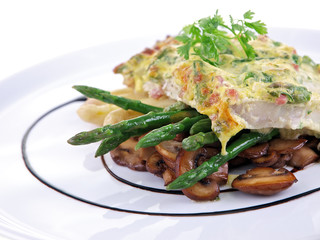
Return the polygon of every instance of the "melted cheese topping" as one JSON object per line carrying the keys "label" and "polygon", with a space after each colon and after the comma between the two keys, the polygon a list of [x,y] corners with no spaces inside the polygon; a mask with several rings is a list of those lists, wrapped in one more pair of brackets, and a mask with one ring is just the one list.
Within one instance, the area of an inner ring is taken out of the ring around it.
{"label": "melted cheese topping", "polygon": [[[124,76],[124,83],[138,91],[147,91],[151,97],[156,98],[164,94],[176,100],[185,102],[202,114],[208,115],[212,122],[212,128],[222,144],[224,152],[227,141],[244,128],[261,129],[268,127],[275,127],[284,125],[274,123],[270,124],[252,124],[245,116],[247,110],[250,114],[250,103],[265,103],[274,106],[288,105],[305,107],[307,113],[318,109],[320,86],[320,76],[318,67],[309,57],[301,57],[297,55],[295,49],[286,45],[272,40],[265,36],[260,36],[250,43],[256,51],[257,56],[255,60],[241,59],[236,52],[229,51],[220,55],[220,65],[216,67],[204,62],[197,56],[191,54],[190,59],[186,60],[177,54],[177,48],[181,45],[173,38],[169,37],[165,40],[157,43],[153,49],[147,49],[141,53],[134,56],[128,61],[116,67],[114,71]],[[302,122],[310,129],[318,133],[320,132],[320,126],[315,126]],[[245,104],[247,108],[239,108]],[[287,128],[295,129],[292,125]]]}

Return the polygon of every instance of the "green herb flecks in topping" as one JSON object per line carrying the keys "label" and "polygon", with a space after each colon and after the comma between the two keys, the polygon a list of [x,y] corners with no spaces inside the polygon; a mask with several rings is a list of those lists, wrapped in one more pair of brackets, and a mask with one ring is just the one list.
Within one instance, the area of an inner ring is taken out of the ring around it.
{"label": "green herb flecks in topping", "polygon": [[294,86],[294,85],[288,88],[289,93],[291,93],[294,101],[294,103],[302,103],[310,101],[311,97],[311,92],[306,89],[308,88],[301,86]]}
{"label": "green herb flecks in topping", "polygon": [[317,64],[308,56],[303,56],[302,59],[302,63],[307,64],[313,67],[316,67]]}
{"label": "green herb flecks in topping", "polygon": [[295,64],[300,65],[301,61],[301,59],[298,55],[294,54],[292,55],[292,59],[294,63]]}
{"label": "green herb flecks in topping", "polygon": [[267,73],[262,72],[262,75],[265,77],[260,80],[263,82],[268,83],[272,82],[272,76],[267,74]]}
{"label": "green herb flecks in topping", "polygon": [[[236,59],[232,61],[232,64],[234,64],[246,62],[251,62],[253,60],[257,61],[264,60],[273,60],[279,58],[277,57],[258,57],[254,59],[247,59],[249,58],[243,59],[244,58],[240,59]],[[287,57],[282,57],[285,59],[287,59]]]}
{"label": "green herb flecks in topping", "polygon": [[161,51],[160,51],[156,57],[157,60],[155,61],[161,61],[165,62],[169,65],[171,65],[175,63],[176,63],[178,57],[177,56],[172,53],[174,53],[174,49],[172,48],[166,48]]}
{"label": "green herb flecks in topping", "polygon": [[282,43],[277,41],[273,41],[274,46],[278,47],[282,45]]}
{"label": "green herb flecks in topping", "polygon": [[244,79],[244,83],[246,83],[248,79],[254,79],[254,80],[258,78],[258,75],[256,73],[252,72],[248,72],[245,77]]}
{"label": "green herb flecks in topping", "polygon": [[197,84],[197,82],[201,82],[202,78],[203,70],[203,62],[201,61],[194,61],[193,64],[193,70],[194,80]]}
{"label": "green herb flecks in topping", "polygon": [[175,49],[169,47],[159,51],[155,56],[154,61],[153,61],[148,65],[147,69],[148,77],[150,81],[156,83],[160,83],[165,79],[170,77],[170,75],[168,72],[164,71],[163,70],[176,63],[176,62],[179,57],[175,54],[174,53]]}
{"label": "green herb flecks in topping", "polygon": [[311,97],[311,92],[307,90],[307,88],[303,86],[298,86],[290,84],[280,83],[277,82],[270,85],[269,86],[270,89],[269,94],[274,97],[280,97],[280,95],[284,95],[287,97],[288,103],[296,104],[303,103],[310,101]]}
{"label": "green herb flecks in topping", "polygon": [[261,72],[263,73],[259,74],[254,72],[248,72],[245,77],[243,81],[243,83],[247,85],[248,81],[251,80],[255,82],[261,82],[268,83],[272,82],[272,76],[267,74],[268,73]]}
{"label": "green herb flecks in topping", "polygon": [[200,82],[202,83],[199,83],[195,84],[194,91],[195,94],[194,95],[195,100],[201,105],[208,99],[210,92],[211,92],[209,88],[208,88],[206,83]]}
{"label": "green herb flecks in topping", "polygon": [[[199,56],[204,61],[216,67],[220,63],[219,56],[222,53],[230,51],[230,49],[243,57],[244,58],[253,59],[257,56],[253,47],[248,42],[256,38],[255,32],[259,34],[266,34],[267,32],[266,25],[260,21],[252,21],[254,13],[251,11],[247,11],[243,16],[243,20],[235,20],[230,15],[230,26],[226,25],[222,17],[216,12],[214,16],[201,19],[193,24],[184,27],[180,35],[175,38],[184,44],[178,48],[178,53],[187,60],[189,59],[190,51],[193,50],[192,54]],[[238,41],[242,49],[242,51],[231,41],[235,39]]]}
{"label": "green herb flecks in topping", "polygon": [[203,67],[204,62],[199,60],[200,61],[194,61],[192,67],[192,78],[194,83],[196,87],[196,94],[199,99],[199,95],[201,99],[202,98],[206,96],[204,96],[203,97],[200,91],[204,85],[205,83],[205,76],[204,72]]}

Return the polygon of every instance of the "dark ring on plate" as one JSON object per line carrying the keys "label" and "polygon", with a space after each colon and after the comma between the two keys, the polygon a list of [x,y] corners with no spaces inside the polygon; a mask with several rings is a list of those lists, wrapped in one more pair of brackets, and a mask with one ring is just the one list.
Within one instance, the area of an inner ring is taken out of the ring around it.
{"label": "dark ring on plate", "polygon": [[[22,139],[21,146],[22,157],[25,164],[30,173],[42,183],[48,187],[66,196],[70,197],[74,199],[94,206],[116,211],[123,212],[156,216],[209,216],[227,214],[246,212],[246,211],[262,209],[263,208],[273,206],[291,201],[305,196],[315,192],[320,191],[320,187],[286,198],[268,203],[243,208],[220,211],[209,212],[187,213],[170,213],[154,212],[138,211],[114,207],[98,203],[76,196],[56,187],[45,179],[41,177],[33,167],[28,157],[27,150],[27,143],[29,135],[36,125],[47,116],[55,111],[68,105],[74,103],[78,102],[82,102],[87,99],[83,97],[74,99],[59,105],[48,111],[38,118],[26,131]],[[103,164],[107,170],[113,177],[122,182],[131,186],[141,188],[139,189],[146,190],[160,193],[179,194],[182,192],[178,191],[169,191],[138,185],[124,179],[118,176],[110,170],[103,158],[102,159]],[[224,192],[231,192],[228,189]]]}

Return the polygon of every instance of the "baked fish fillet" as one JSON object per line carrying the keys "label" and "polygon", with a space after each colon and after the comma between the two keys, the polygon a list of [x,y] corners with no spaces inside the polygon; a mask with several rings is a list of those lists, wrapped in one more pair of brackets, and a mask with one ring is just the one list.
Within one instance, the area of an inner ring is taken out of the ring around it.
{"label": "baked fish fillet", "polygon": [[271,128],[279,128],[284,136],[291,138],[301,134],[320,136],[320,81],[319,66],[306,56],[302,57],[297,54],[295,49],[279,42],[274,41],[266,36],[260,36],[255,40],[250,42],[257,54],[254,60],[244,59],[231,50],[220,55],[220,65],[216,67],[204,62],[197,56],[191,54],[189,60],[185,60],[177,52],[177,47],[181,46],[178,41],[171,37],[156,43],[153,49],[148,48],[115,68],[113,72],[122,74],[124,78],[124,83],[138,91],[144,91],[149,93],[150,97],[157,98],[166,95],[178,101],[182,101],[206,115],[212,120],[212,128],[224,146],[231,137],[243,129],[251,129],[261,131],[267,131]]}

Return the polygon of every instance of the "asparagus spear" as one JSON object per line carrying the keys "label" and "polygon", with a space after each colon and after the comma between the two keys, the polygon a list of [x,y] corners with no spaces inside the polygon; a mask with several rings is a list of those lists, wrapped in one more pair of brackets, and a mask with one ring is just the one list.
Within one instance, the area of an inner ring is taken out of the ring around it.
{"label": "asparagus spear", "polygon": [[136,150],[140,148],[150,147],[153,146],[157,145],[163,141],[166,141],[174,139],[178,133],[185,132],[183,131],[188,131],[193,124],[207,116],[201,115],[191,118],[187,117],[180,121],[176,123],[167,125],[157,129],[155,129],[140,139],[136,146]]}
{"label": "asparagus spear", "polygon": [[[204,146],[204,145],[213,143],[217,141],[218,141],[218,139],[216,135],[212,131],[206,133],[200,132],[194,135],[192,135],[182,141],[182,148],[188,151],[194,151]],[[205,120],[204,118],[203,120]]]}
{"label": "asparagus spear", "polygon": [[190,129],[190,134],[192,135],[196,134],[200,132],[208,132],[212,130],[211,127],[211,120],[209,118],[205,118],[203,119],[202,119],[193,125]]}
{"label": "asparagus spear", "polygon": [[206,161],[197,168],[189,171],[181,175],[171,183],[167,187],[168,190],[178,189],[182,189],[190,187],[200,180],[206,177],[214,172],[218,171],[218,168],[225,163],[235,157],[242,151],[260,142],[268,141],[274,136],[278,135],[279,132],[276,128],[267,134],[256,133],[258,132],[253,132],[241,135],[240,137],[227,147],[227,154],[225,155],[219,154],[213,157]]}
{"label": "asparagus spear", "polygon": [[130,138],[130,135],[128,134],[117,134],[113,135],[104,139],[96,151],[95,156],[96,157],[101,156],[105,154],[119,146],[120,144],[124,142]]}
{"label": "asparagus spear", "polygon": [[126,110],[130,109],[139,112],[146,114],[152,111],[155,112],[159,112],[163,110],[162,108],[157,107],[145,104],[138,100],[127,99],[127,98],[117,96],[113,95],[109,92],[104,90],[92,87],[80,85],[76,85],[72,87],[84,95],[90,98],[94,98],[101,101],[112,104],[116,105]]}
{"label": "asparagus spear", "polygon": [[195,110],[186,110],[184,111],[161,112],[157,113],[151,112],[133,119],[125,120],[113,125],[108,125],[89,131],[79,133],[74,136],[68,140],[68,143],[75,145],[80,145],[87,144],[99,141],[107,137],[117,134],[121,133],[132,134],[129,136],[135,136],[138,132],[141,134],[145,133],[161,126],[180,121],[186,117],[192,117],[199,116],[199,113]]}

